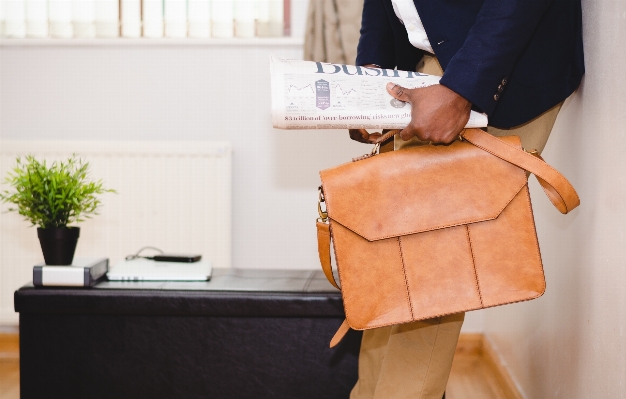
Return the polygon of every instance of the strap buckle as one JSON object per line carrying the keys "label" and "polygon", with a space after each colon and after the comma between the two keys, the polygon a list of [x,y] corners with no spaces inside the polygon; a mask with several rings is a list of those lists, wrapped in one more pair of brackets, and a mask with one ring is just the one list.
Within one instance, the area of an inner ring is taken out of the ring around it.
{"label": "strap buckle", "polygon": [[[328,213],[326,209],[325,200],[325,198],[323,192],[323,191],[321,184],[318,188],[319,193],[318,202],[318,213],[320,217],[316,220],[326,223],[328,220]],[[322,203],[324,203],[324,209],[322,209]]]}
{"label": "strap buckle", "polygon": [[380,146],[381,148],[381,143],[379,142],[377,143],[376,143],[371,152],[371,156],[375,156],[375,155],[379,154]]}

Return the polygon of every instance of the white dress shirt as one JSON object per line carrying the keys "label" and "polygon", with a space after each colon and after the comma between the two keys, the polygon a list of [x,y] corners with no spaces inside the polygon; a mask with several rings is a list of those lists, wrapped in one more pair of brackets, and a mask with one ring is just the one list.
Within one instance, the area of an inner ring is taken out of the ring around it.
{"label": "white dress shirt", "polygon": [[435,54],[427,36],[423,25],[416,8],[413,0],[392,0],[393,9],[396,15],[406,28],[408,35],[409,42],[415,47],[430,53]]}

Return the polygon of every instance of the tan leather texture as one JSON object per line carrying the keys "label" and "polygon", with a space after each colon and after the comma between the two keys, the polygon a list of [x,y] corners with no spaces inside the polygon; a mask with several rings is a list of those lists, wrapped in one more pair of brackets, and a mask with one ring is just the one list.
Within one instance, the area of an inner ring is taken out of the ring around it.
{"label": "tan leather texture", "polygon": [[[561,212],[567,213],[580,204],[576,191],[565,178],[541,159],[522,150],[519,138],[515,136],[497,138],[477,129],[468,129],[462,133],[464,140],[445,146],[418,146],[365,158],[320,172],[329,223],[317,222],[320,258],[325,274],[335,286],[330,263],[330,242],[332,236],[347,322],[350,327],[359,330],[409,322],[538,298],[545,292],[545,281],[528,189],[526,170],[536,174],[549,198]],[[333,341],[337,341],[344,332],[340,331]]]}
{"label": "tan leather texture", "polygon": [[546,194],[553,204],[561,213],[566,214],[581,204],[577,193],[566,178],[556,170],[546,163],[541,156],[534,153],[532,157],[518,146],[511,145],[504,140],[504,136],[499,138],[486,133],[478,129],[467,129],[462,135],[463,138],[469,141],[474,145],[523,169],[532,172],[538,179]]}
{"label": "tan leather texture", "polygon": [[332,271],[331,259],[330,244],[331,237],[330,236],[330,224],[318,221],[317,224],[318,253],[319,253],[320,263],[327,279],[335,288],[340,289],[334,278]]}
{"label": "tan leather texture", "polygon": [[343,338],[349,330],[351,328],[350,327],[345,319],[331,340],[330,345],[331,348],[337,345]]}
{"label": "tan leather texture", "polygon": [[[458,142],[448,146],[418,146],[382,154],[321,172],[324,192],[333,194],[326,197],[327,211],[330,218],[370,241],[422,232],[496,218],[526,183],[526,176],[523,170],[467,142]],[[508,141],[519,141],[518,137],[508,137]],[[359,204],[357,213],[354,204]]]}

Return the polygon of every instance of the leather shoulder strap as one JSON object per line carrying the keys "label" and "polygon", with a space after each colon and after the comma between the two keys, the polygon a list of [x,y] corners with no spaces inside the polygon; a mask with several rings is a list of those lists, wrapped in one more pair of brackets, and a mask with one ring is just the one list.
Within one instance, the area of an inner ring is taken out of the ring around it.
{"label": "leather shoulder strap", "polygon": [[[340,289],[334,278],[332,270],[330,251],[331,234],[330,233],[330,225],[321,221],[317,221],[318,249],[319,256],[323,271],[326,277],[331,284],[338,289]],[[351,328],[345,319],[333,337],[330,343],[330,348],[335,347],[343,338],[349,330]]]}
{"label": "leather shoulder strap", "polygon": [[331,237],[330,224],[318,221],[316,223],[317,228],[318,248],[318,252],[322,268],[325,275],[328,280],[335,288],[340,289],[334,278],[332,271],[330,247]]}
{"label": "leather shoulder strap", "polygon": [[549,165],[538,155],[529,153],[511,145],[490,134],[479,129],[467,129],[461,135],[461,137],[476,146],[504,160],[530,172],[536,175],[546,194],[553,204],[564,215],[580,205],[580,200],[575,190],[569,181],[560,173]]}
{"label": "leather shoulder strap", "polygon": [[332,348],[336,346],[345,336],[350,329],[350,327],[348,323],[346,318],[343,322],[331,340],[329,347]]}

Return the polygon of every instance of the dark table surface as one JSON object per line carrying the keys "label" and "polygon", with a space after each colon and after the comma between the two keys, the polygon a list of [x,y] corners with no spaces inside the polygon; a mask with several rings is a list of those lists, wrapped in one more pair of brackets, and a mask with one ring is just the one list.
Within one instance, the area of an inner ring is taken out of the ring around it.
{"label": "dark table surface", "polygon": [[108,399],[112,398],[223,399],[347,399],[357,377],[357,358],[361,334],[352,330],[339,346],[332,349],[327,345],[344,318],[341,293],[329,284],[320,270],[215,269],[211,281],[204,282],[103,282],[91,288],[57,288],[25,286],[15,292],[15,309],[20,312],[21,398]]}
{"label": "dark table surface", "polygon": [[78,313],[101,314],[183,315],[212,316],[310,316],[343,317],[341,293],[329,284],[321,270],[218,269],[214,269],[211,280],[204,282],[126,282],[104,281],[90,288],[48,287],[35,287],[30,284],[15,291],[15,310],[20,313],[72,314]]}

